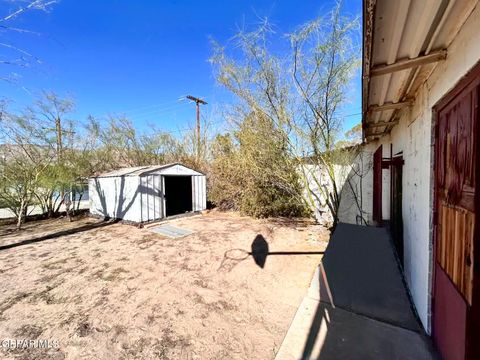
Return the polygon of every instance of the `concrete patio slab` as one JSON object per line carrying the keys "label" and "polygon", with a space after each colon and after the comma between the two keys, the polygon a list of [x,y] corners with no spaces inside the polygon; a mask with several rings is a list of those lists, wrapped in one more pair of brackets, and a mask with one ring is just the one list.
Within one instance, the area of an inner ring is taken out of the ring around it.
{"label": "concrete patio slab", "polygon": [[436,354],[430,338],[423,332],[414,313],[386,230],[345,224],[339,224],[332,236],[323,258],[313,277],[310,287],[297,312],[276,356],[276,360],[311,359],[437,359]]}
{"label": "concrete patio slab", "polygon": [[346,224],[341,223],[336,227],[322,261],[326,276],[319,276],[320,292],[322,296],[322,301],[328,301],[328,289],[325,279],[328,281],[334,305],[343,309],[416,331],[420,331],[420,325],[413,311],[391,243],[387,229]]}
{"label": "concrete patio slab", "polygon": [[395,326],[344,310],[332,307],[315,299],[306,296],[303,301],[286,336],[285,340],[276,356],[276,360],[319,359],[323,360],[336,359],[400,359],[434,359],[435,355],[428,338],[416,332]]}
{"label": "concrete patio slab", "polygon": [[163,225],[156,227],[150,228],[150,231],[154,232],[161,235],[166,236],[170,238],[180,238],[189,235],[193,233],[193,231],[176,227],[169,225]]}

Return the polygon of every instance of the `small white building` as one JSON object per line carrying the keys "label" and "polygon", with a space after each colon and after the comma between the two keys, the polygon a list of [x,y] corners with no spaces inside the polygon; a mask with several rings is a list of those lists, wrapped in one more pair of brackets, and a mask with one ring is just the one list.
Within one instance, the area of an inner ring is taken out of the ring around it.
{"label": "small white building", "polygon": [[90,213],[104,218],[119,219],[140,223],[161,219],[170,216],[185,213],[206,210],[206,176],[201,173],[177,163],[172,164],[136,167],[124,168],[106,173],[89,179]]}

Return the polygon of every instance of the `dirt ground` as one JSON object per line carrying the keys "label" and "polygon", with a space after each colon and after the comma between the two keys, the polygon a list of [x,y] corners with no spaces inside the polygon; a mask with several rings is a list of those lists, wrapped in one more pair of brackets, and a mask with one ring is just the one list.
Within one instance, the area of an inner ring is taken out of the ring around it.
{"label": "dirt ground", "polygon": [[328,230],[308,222],[287,221],[283,219],[257,220],[235,214],[215,212],[172,220],[167,224],[195,231],[191,235],[178,239],[166,238],[152,232],[150,226],[140,229],[130,225],[103,222],[86,217],[69,223],[64,219],[31,222],[19,233],[11,232],[12,228],[4,225],[0,227],[0,341],[7,339],[34,339],[58,341],[58,345],[48,349],[0,349],[0,358],[16,359],[273,359],[279,347],[321,257],[315,254],[299,255],[284,254],[268,255],[262,269],[248,253],[254,240],[259,234],[267,241],[271,252],[323,251],[327,246]]}

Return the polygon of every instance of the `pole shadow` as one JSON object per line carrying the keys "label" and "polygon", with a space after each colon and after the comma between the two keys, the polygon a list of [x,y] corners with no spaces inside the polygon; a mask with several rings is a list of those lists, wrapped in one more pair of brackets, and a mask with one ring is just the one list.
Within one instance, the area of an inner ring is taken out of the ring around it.
{"label": "pole shadow", "polygon": [[[262,234],[257,234],[251,245],[251,250],[249,251],[237,248],[227,250],[224,254],[224,257],[218,269],[229,268],[229,271],[240,262],[247,259],[248,257],[252,256],[255,263],[262,269],[265,267],[266,261],[268,256],[287,256],[310,255],[323,255],[325,251],[270,251],[268,243]],[[226,261],[231,261],[235,262],[233,265],[227,266]]]}

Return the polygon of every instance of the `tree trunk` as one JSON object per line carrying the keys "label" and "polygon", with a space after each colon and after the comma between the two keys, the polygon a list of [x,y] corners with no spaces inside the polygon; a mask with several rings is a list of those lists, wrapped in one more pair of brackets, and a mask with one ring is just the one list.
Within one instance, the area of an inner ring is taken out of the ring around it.
{"label": "tree trunk", "polygon": [[[63,200],[65,205],[66,215],[70,223],[72,220],[72,218],[70,213],[71,203],[72,205],[71,198],[72,193],[71,191],[66,193],[64,191],[63,196]],[[66,195],[66,200],[65,198]]]}
{"label": "tree trunk", "polygon": [[21,227],[24,220],[25,212],[25,201],[22,199],[17,217],[17,222],[16,229],[17,231],[21,230]]}
{"label": "tree trunk", "polygon": [[80,195],[80,196],[77,202],[77,211],[79,211],[80,203],[83,197],[83,194],[85,193],[81,192]]}
{"label": "tree trunk", "polygon": [[70,200],[67,200],[65,203],[66,213],[67,219],[68,217],[69,222],[72,222],[72,219],[70,211],[70,207],[71,203]]}

